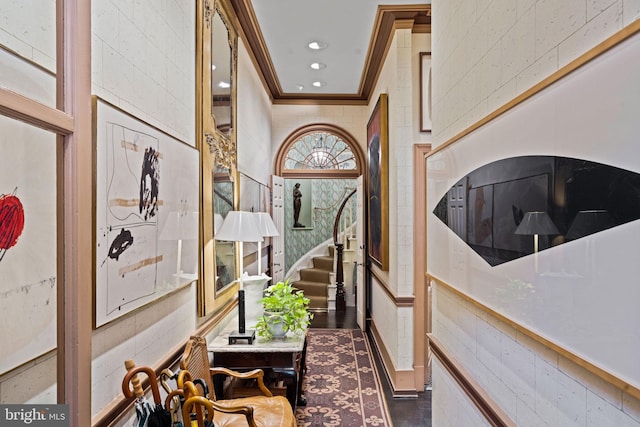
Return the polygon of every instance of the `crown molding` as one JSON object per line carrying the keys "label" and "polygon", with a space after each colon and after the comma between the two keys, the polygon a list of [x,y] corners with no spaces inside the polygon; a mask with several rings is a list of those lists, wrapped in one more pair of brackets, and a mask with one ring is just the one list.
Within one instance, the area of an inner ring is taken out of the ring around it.
{"label": "crown molding", "polygon": [[399,28],[411,28],[413,33],[431,32],[431,4],[407,5],[380,5],[377,12],[361,79],[358,94],[310,94],[288,93],[283,92],[265,42],[261,32],[250,0],[231,0],[231,4],[236,15],[240,28],[240,35],[244,42],[266,90],[274,104],[309,105],[364,105],[368,104],[388,51],[395,30]]}

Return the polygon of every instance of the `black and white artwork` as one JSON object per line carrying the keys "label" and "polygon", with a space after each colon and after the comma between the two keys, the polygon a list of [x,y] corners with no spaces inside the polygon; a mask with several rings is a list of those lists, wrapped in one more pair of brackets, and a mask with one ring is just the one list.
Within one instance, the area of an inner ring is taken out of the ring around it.
{"label": "black and white artwork", "polygon": [[571,73],[560,72],[544,87],[522,99],[516,99],[489,120],[482,119],[476,128],[453,139],[432,152],[427,159],[427,229],[428,275],[507,319],[512,323],[540,337],[584,366],[593,366],[592,373],[601,370],[623,382],[637,394],[640,389],[640,341],[638,337],[640,288],[637,284],[640,273],[640,166],[639,121],[640,101],[640,34],[635,34],[608,48],[603,48]]}
{"label": "black and white artwork", "polygon": [[95,107],[97,176],[96,183],[96,328],[192,281],[197,278],[198,210],[198,151],[98,99]]}

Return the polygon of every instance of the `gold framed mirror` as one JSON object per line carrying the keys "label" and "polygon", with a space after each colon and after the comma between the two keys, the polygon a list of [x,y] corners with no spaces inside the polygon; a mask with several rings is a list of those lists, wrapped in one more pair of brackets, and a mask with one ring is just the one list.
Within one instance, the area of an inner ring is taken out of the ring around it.
{"label": "gold framed mirror", "polygon": [[211,111],[217,132],[222,135],[229,137],[233,128],[232,123],[234,114],[232,104],[235,97],[232,90],[234,82],[232,71],[234,69],[235,37],[232,36],[228,22],[219,8],[213,15],[210,35],[211,39],[212,53],[210,58],[211,72]]}
{"label": "gold framed mirror", "polygon": [[229,6],[225,1],[199,0],[197,55],[200,87],[198,93],[197,131],[201,138],[202,176],[203,256],[201,280],[198,297],[199,315],[206,316],[223,308],[232,302],[236,296],[238,271],[238,253],[235,243],[214,240],[216,230],[229,211],[237,209],[239,197],[237,169],[235,123],[236,93],[237,33],[232,23]]}
{"label": "gold framed mirror", "polygon": [[[237,188],[237,181],[229,169],[223,167],[219,165],[216,168],[212,177],[213,181],[213,201],[214,223],[214,237],[229,212],[233,210],[235,205],[234,200],[235,189]],[[231,284],[235,280],[236,274],[236,254],[234,242],[215,240],[214,246],[215,264],[215,292],[218,293]]]}

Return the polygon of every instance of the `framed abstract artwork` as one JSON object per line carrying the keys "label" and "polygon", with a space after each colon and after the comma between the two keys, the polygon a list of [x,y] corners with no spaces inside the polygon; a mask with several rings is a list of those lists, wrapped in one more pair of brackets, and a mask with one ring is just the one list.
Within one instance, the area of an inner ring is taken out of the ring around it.
{"label": "framed abstract artwork", "polygon": [[190,283],[198,278],[199,201],[198,152],[195,148],[157,129],[96,97],[93,101],[93,124],[96,174],[95,183],[95,301],[94,324],[96,328],[145,305]]}
{"label": "framed abstract artwork", "polygon": [[378,100],[367,125],[367,142],[368,188],[367,196],[369,217],[368,230],[368,256],[383,270],[388,270],[389,251],[388,246],[388,94],[381,94]]}
{"label": "framed abstract artwork", "polygon": [[431,132],[432,128],[431,113],[431,52],[420,52],[419,72],[420,78],[419,84],[420,88],[420,132]]}
{"label": "framed abstract artwork", "polygon": [[640,108],[640,32],[627,38],[610,40],[582,57],[572,68],[558,71],[525,95],[519,96],[429,153],[427,160],[427,274],[430,279],[499,316],[503,321],[626,392],[640,397],[640,340],[630,338],[638,335],[640,289],[637,284],[640,273],[638,237],[640,233],[640,173],[637,112]]}
{"label": "framed abstract artwork", "polygon": [[56,173],[56,135],[47,131],[7,117],[0,117],[0,148],[3,154],[3,165],[0,169],[0,278],[0,300],[3,308],[0,314],[0,340],[4,345],[0,346],[0,374],[26,364],[57,347],[57,304],[60,281],[57,274],[58,250],[57,235],[60,224],[58,205],[59,182]]}

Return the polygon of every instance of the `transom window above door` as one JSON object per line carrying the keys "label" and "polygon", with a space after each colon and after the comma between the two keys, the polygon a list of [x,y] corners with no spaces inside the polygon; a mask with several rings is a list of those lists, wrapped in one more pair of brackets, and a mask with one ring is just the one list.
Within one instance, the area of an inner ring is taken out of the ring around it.
{"label": "transom window above door", "polygon": [[357,166],[354,153],[351,150],[350,146],[346,143],[338,136],[328,132],[317,131],[303,135],[296,141],[292,145],[287,153],[284,164],[285,170],[296,169],[303,169],[326,170],[330,169],[345,170],[356,170]]}
{"label": "transom window above door", "polygon": [[365,163],[363,153],[355,138],[342,128],[329,124],[310,124],[295,130],[284,140],[279,149],[276,157],[275,166],[276,175],[290,178],[294,177],[303,178],[319,177],[330,178],[357,178],[361,173],[362,167]]}

